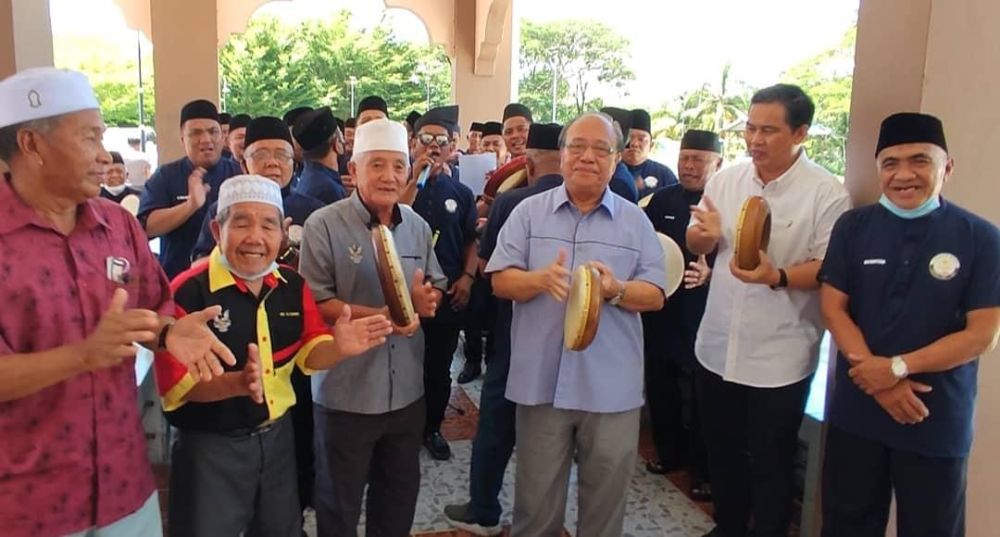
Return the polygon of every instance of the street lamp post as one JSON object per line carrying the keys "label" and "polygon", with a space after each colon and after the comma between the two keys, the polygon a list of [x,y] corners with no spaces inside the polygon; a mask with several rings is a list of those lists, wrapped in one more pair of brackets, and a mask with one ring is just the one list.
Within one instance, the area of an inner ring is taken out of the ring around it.
{"label": "street lamp post", "polygon": [[349,77],[350,91],[350,114],[352,118],[354,116],[355,104],[355,87],[357,83],[357,78],[352,75]]}

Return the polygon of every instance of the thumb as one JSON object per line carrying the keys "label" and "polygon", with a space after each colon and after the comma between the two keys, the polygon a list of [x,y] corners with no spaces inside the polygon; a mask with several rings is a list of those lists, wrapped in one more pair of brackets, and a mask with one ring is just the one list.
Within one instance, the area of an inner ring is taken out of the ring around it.
{"label": "thumb", "polygon": [[118,287],[115,291],[112,297],[112,299],[107,309],[107,313],[121,313],[123,312],[128,299],[128,292],[123,288]]}
{"label": "thumb", "polygon": [[911,380],[910,383],[911,388],[916,392],[923,393],[928,393],[932,391],[933,387],[929,385],[914,381]]}
{"label": "thumb", "polygon": [[698,264],[707,266],[707,259],[705,254],[700,254],[697,261]]}
{"label": "thumb", "polygon": [[215,305],[206,308],[200,311],[194,313],[201,322],[207,322],[213,319],[218,316],[222,313],[222,307],[219,305]]}
{"label": "thumb", "polygon": [[556,257],[555,264],[565,266],[568,256],[567,252],[564,248],[560,248],[558,252]]}
{"label": "thumb", "polygon": [[717,208],[716,207],[709,196],[705,195],[707,196],[703,196],[703,200],[706,208],[709,211],[713,212],[717,212]]}
{"label": "thumb", "polygon": [[339,316],[337,322],[350,322],[352,314],[351,310],[349,305],[345,304],[342,308]]}
{"label": "thumb", "polygon": [[246,367],[250,366],[250,364],[259,364],[260,362],[258,346],[251,342],[248,346],[248,357]]}
{"label": "thumb", "polygon": [[846,357],[851,365],[856,365],[864,361],[864,358],[860,355],[853,353],[849,353]]}

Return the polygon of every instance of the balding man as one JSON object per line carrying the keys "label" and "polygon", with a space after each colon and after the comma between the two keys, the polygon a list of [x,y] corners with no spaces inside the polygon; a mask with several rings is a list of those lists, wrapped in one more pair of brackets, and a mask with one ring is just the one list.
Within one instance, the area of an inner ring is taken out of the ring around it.
{"label": "balding man", "polygon": [[232,365],[234,358],[204,324],[221,313],[219,307],[195,311],[174,323],[172,299],[167,279],[149,249],[145,233],[125,208],[98,196],[106,162],[111,161],[101,142],[105,127],[93,89],[82,73],[46,68],[24,70],[0,83],[0,158],[11,167],[0,183],[0,295],[6,298],[0,313],[0,431],[0,530],[7,537],[33,537],[41,535],[159,536],[162,530],[155,483],[148,460],[137,400],[134,342],[152,350],[167,348],[193,376],[207,380],[222,372],[217,356]]}
{"label": "balding man", "polygon": [[234,160],[222,158],[223,138],[216,105],[206,100],[195,100],[185,105],[181,112],[181,137],[186,156],[160,167],[145,185],[138,214],[149,237],[160,237],[160,262],[168,277],[174,277],[190,265],[191,256],[208,206],[216,201],[219,188],[224,180],[241,172],[240,166]]}
{"label": "balding man", "polygon": [[[652,226],[640,209],[609,190],[612,172],[624,144],[621,133],[607,115],[592,113],[580,116],[565,127],[560,138],[563,185],[529,198],[516,207],[500,232],[495,250],[486,267],[497,296],[514,301],[511,338],[511,361],[506,397],[517,405],[516,430],[519,445],[512,536],[560,535],[563,528],[570,468],[575,452],[579,457],[580,509],[577,528],[581,535],[621,536],[627,490],[635,463],[642,401],[643,363],[640,312],[659,309],[663,306],[666,281],[663,256]],[[592,343],[582,351],[567,350],[562,337],[572,270],[586,263],[600,272],[600,326]]]}

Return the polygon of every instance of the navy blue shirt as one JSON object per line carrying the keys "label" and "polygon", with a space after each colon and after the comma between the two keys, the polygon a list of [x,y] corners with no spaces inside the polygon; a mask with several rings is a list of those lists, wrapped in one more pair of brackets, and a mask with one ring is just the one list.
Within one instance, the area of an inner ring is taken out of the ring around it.
{"label": "navy blue shirt", "polygon": [[319,200],[328,205],[346,197],[346,191],[341,179],[339,172],[332,169],[316,161],[306,161],[296,189],[300,193]]}
{"label": "navy blue shirt", "polygon": [[[966,327],[966,315],[973,310],[1000,306],[1000,233],[993,224],[943,199],[941,207],[927,216],[911,220],[899,218],[877,203],[844,213],[833,228],[820,279],[849,296],[849,315],[862,333],[873,355],[887,357],[913,352]],[[944,372],[911,375],[912,380],[933,386],[932,392],[918,395],[930,411],[929,417],[918,425],[900,425],[848,377],[849,365],[843,356],[838,354],[835,387],[828,412],[830,423],[844,430],[882,443],[891,448],[936,457],[963,457],[969,454],[973,436],[973,412],[977,389],[978,359]]]}
{"label": "navy blue shirt", "polygon": [[[159,260],[168,277],[172,278],[190,266],[191,255],[208,206],[216,202],[221,183],[228,178],[243,173],[240,167],[233,159],[221,158],[216,165],[208,169],[203,181],[211,187],[206,197],[206,204],[196,211],[188,220],[172,231],[160,237],[160,253]],[[137,217],[144,227],[150,213],[155,210],[169,208],[186,202],[188,198],[188,178],[196,167],[185,157],[161,166],[145,184]]]}
{"label": "navy blue shirt", "polygon": [[609,187],[613,192],[633,203],[637,203],[639,199],[638,195],[638,191],[634,183],[634,179],[624,162],[619,161],[613,174]]}
{"label": "navy blue shirt", "polygon": [[[476,225],[477,215],[474,196],[470,188],[443,173],[429,179],[417,195],[412,206],[413,210],[427,222],[431,229],[435,254],[443,272],[448,279],[449,287],[464,273],[464,255],[467,247],[476,237]],[[448,303],[449,296],[446,294],[435,318],[440,321],[458,320],[458,314],[453,311]]]}
{"label": "navy blue shirt", "polygon": [[[669,167],[651,159],[649,159],[638,165],[625,165],[632,175],[634,180],[643,180],[643,186],[638,189],[638,198],[640,199],[656,191],[678,183],[677,176]],[[652,177],[656,179],[656,184],[650,188],[645,182],[645,178]]]}
{"label": "navy blue shirt", "polygon": [[[690,207],[700,202],[703,192],[686,190],[679,183],[659,190],[655,193],[644,210],[652,223],[655,230],[668,236],[676,242],[684,253],[685,267],[691,262],[697,261],[698,256],[691,253],[686,246],[686,232],[690,218]],[[663,309],[643,315],[644,321],[655,322],[658,329],[649,335],[667,337],[678,329],[696,333],[704,313],[709,287],[705,285],[691,289],[685,289],[683,283],[672,296],[667,299]],[[714,264],[715,252],[705,257],[710,266]]]}
{"label": "navy blue shirt", "polygon": [[[282,189],[284,217],[292,219],[291,226],[303,226],[307,218],[316,210],[325,206],[321,201],[298,192],[289,185]],[[211,232],[210,223],[217,215],[217,202],[210,206],[203,221],[200,233],[192,252],[192,260],[207,256],[217,244]],[[290,228],[289,235],[295,235]],[[278,262],[284,262],[280,258]]]}

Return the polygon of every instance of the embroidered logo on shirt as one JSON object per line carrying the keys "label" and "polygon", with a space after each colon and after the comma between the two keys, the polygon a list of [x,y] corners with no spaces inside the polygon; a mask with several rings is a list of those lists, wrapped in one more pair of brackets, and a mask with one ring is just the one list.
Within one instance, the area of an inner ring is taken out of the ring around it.
{"label": "embroidered logo on shirt", "polygon": [[885,259],[877,258],[873,258],[871,259],[865,259],[862,264],[866,266],[871,265],[883,265],[887,264]]}
{"label": "embroidered logo on shirt", "polygon": [[227,309],[213,319],[213,325],[219,333],[227,333],[231,325],[229,310]]}
{"label": "embroidered logo on shirt", "polygon": [[130,262],[126,259],[121,257],[108,256],[106,259],[106,277],[113,282],[124,285],[128,283],[129,279]]}
{"label": "embroidered logo on shirt", "polygon": [[299,225],[291,225],[288,229],[288,237],[290,244],[297,245],[301,243],[303,232],[303,227]]}
{"label": "embroidered logo on shirt", "polygon": [[350,260],[355,264],[360,264],[363,256],[363,252],[361,246],[355,243],[348,247],[348,255]]}
{"label": "embroidered logo on shirt", "polygon": [[458,207],[457,202],[453,199],[447,199],[444,203],[446,210],[450,213],[455,213]]}
{"label": "embroidered logo on shirt", "polygon": [[952,279],[958,273],[960,266],[960,261],[956,256],[950,253],[937,253],[931,260],[929,264],[929,271],[934,278],[944,281]]}
{"label": "embroidered logo on shirt", "polygon": [[658,179],[653,176],[648,176],[643,179],[643,182],[647,188],[655,188],[658,183]]}

